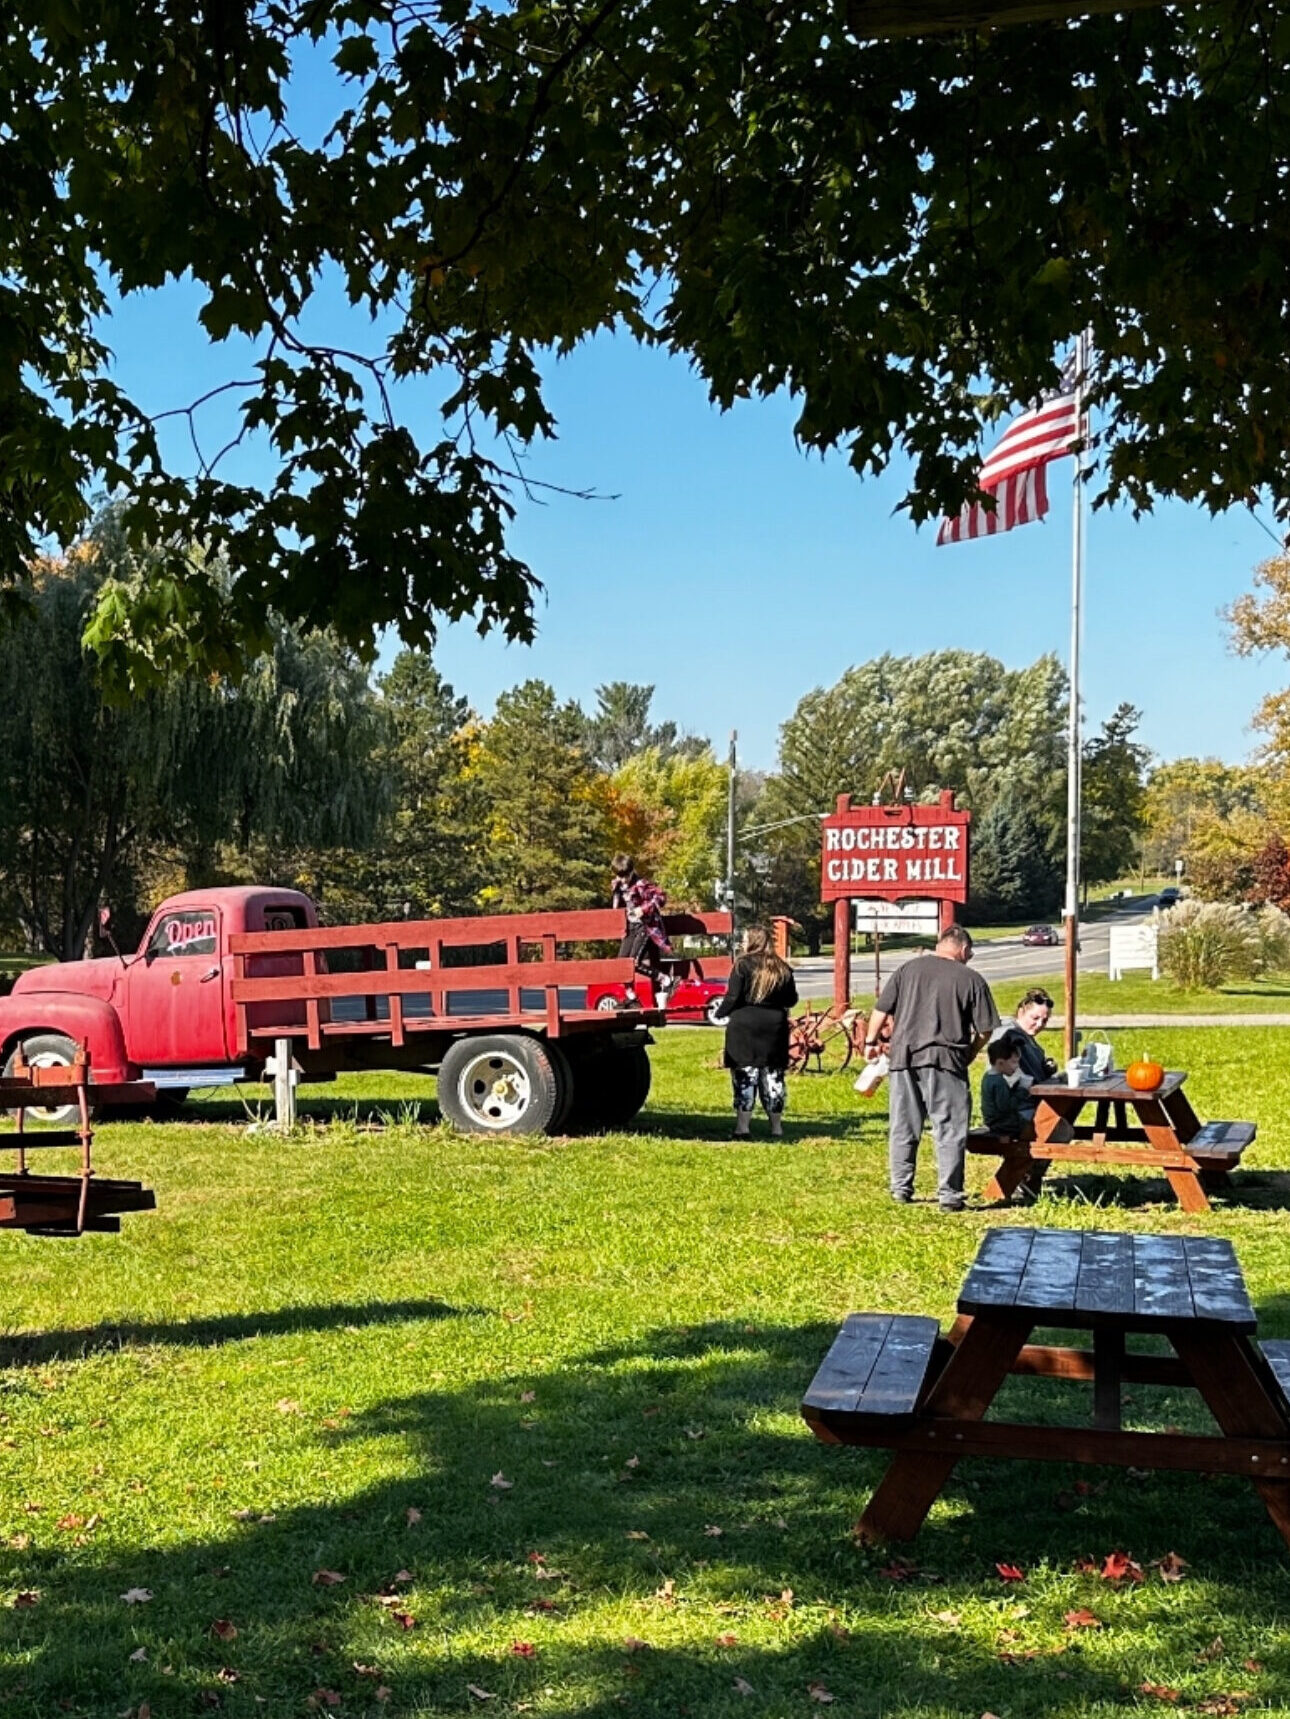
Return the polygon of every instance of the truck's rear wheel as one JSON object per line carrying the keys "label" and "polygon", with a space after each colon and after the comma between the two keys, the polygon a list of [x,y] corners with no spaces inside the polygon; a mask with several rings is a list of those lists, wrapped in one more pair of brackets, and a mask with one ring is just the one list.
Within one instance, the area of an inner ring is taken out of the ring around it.
{"label": "truck's rear wheel", "polygon": [[508,1034],[473,1037],[455,1041],[444,1057],[438,1073],[438,1097],[441,1113],[455,1128],[472,1133],[526,1135],[545,1132],[558,1117],[568,1090],[555,1060],[561,1053],[532,1037]]}
{"label": "truck's rear wheel", "polygon": [[[30,1067],[72,1067],[79,1048],[75,1041],[63,1034],[46,1033],[27,1036],[10,1055],[5,1064],[4,1073],[7,1078],[13,1073],[20,1049],[24,1060]],[[25,1107],[26,1123],[63,1128],[76,1125],[79,1121],[79,1105],[75,1101],[55,1107]]]}
{"label": "truck's rear wheel", "polygon": [[610,1130],[625,1127],[638,1113],[648,1098],[651,1084],[651,1066],[646,1048],[638,1046],[588,1055],[573,1064],[574,1098],[567,1125],[571,1131]]}

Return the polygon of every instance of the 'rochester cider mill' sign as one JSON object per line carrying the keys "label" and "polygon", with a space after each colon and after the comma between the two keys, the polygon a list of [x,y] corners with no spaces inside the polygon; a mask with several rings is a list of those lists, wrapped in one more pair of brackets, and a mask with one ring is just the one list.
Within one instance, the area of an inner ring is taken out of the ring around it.
{"label": "'rochester cider mill' sign", "polygon": [[970,812],[953,809],[953,794],[945,794],[938,805],[841,807],[823,820],[822,899],[827,901],[851,897],[894,899],[918,897],[963,903],[967,900]]}

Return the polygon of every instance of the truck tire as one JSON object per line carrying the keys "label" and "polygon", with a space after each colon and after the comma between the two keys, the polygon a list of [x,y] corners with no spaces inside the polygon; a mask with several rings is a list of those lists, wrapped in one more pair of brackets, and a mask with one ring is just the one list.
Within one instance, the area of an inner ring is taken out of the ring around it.
{"label": "truck tire", "polygon": [[557,1059],[564,1060],[558,1049],[520,1033],[469,1037],[455,1041],[444,1057],[438,1073],[438,1100],[441,1113],[452,1126],[466,1133],[501,1135],[531,1135],[547,1131],[559,1115],[567,1090]]}
{"label": "truck tire", "polygon": [[588,1055],[573,1063],[574,1100],[567,1124],[570,1131],[612,1130],[624,1127],[636,1116],[648,1098],[651,1085],[651,1067],[647,1051],[640,1046]]}
{"label": "truck tire", "polygon": [[[14,1069],[19,1048],[27,1064],[36,1067],[71,1067],[79,1048],[75,1041],[65,1035],[53,1032],[30,1035],[21,1041],[5,1062],[4,1073],[7,1078]],[[55,1107],[26,1107],[25,1114],[27,1122],[41,1126],[65,1128],[79,1124],[79,1105],[74,1102]],[[91,1106],[91,1118],[96,1114],[95,1107]]]}

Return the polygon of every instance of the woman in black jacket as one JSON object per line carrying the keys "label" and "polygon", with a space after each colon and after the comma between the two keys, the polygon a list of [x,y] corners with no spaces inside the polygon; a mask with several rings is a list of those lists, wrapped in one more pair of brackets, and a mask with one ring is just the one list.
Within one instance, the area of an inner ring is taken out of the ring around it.
{"label": "woman in black jacket", "polygon": [[758,1096],[769,1119],[772,1137],[781,1137],[785,1100],[785,1073],[788,1063],[789,1011],[799,1001],[791,967],[774,952],[769,931],[755,926],[745,934],[743,952],[733,967],[725,995],[715,1014],[727,1020],[724,1061],[731,1074],[736,1121],[735,1137],[749,1136],[752,1113]]}

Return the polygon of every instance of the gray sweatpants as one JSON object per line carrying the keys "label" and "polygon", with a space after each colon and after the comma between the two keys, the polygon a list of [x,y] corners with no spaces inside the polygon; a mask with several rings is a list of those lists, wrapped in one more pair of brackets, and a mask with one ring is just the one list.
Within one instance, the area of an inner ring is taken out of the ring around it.
{"label": "gray sweatpants", "polygon": [[890,1123],[890,1183],[893,1196],[901,1200],[912,1196],[919,1140],[926,1122],[931,1122],[937,1162],[939,1203],[943,1209],[959,1209],[964,1205],[965,1158],[971,1115],[970,1087],[966,1076],[933,1067],[893,1070],[889,1077]]}

